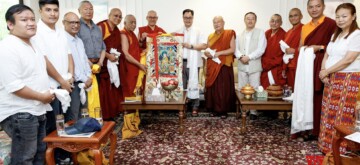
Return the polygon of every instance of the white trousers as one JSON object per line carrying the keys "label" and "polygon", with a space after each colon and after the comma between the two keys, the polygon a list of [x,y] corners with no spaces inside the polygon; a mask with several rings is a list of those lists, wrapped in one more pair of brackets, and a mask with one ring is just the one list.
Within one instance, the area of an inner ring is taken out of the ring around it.
{"label": "white trousers", "polygon": [[[257,72],[249,74],[250,73],[246,72],[239,71],[238,74],[238,85],[239,89],[240,89],[247,84],[249,84],[256,89],[259,85],[260,87],[260,78],[261,72]],[[257,111],[255,110],[250,110],[250,114],[257,115]]]}

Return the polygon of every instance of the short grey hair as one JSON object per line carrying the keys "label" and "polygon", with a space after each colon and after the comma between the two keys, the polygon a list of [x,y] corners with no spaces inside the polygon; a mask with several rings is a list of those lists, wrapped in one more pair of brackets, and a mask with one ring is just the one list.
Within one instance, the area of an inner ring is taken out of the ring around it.
{"label": "short grey hair", "polygon": [[134,17],[135,19],[135,16],[131,14],[129,14],[125,16],[124,23],[130,21],[128,20],[130,17]]}
{"label": "short grey hair", "polygon": [[81,10],[80,9],[84,4],[88,4],[92,5],[92,3],[91,2],[87,0],[84,0],[79,3],[79,8],[77,9]]}

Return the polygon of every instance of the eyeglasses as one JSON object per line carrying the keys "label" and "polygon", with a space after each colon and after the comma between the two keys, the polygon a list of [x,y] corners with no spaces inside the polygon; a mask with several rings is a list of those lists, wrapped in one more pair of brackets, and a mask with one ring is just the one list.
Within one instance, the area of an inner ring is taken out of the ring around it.
{"label": "eyeglasses", "polygon": [[147,18],[152,19],[158,19],[158,17],[150,17],[150,16]]}
{"label": "eyeglasses", "polygon": [[182,17],[184,18],[182,19],[189,20],[193,19],[193,17]]}
{"label": "eyeglasses", "polygon": [[80,23],[80,21],[71,21],[63,20],[66,22],[70,24],[71,25],[79,25]]}

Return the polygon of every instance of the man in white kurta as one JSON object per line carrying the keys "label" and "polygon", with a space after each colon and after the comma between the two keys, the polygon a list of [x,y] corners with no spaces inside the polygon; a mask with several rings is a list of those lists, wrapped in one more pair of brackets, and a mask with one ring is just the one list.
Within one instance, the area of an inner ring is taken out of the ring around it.
{"label": "man in white kurta", "polygon": [[11,164],[19,164],[23,165],[32,164],[37,165],[45,163],[45,156],[46,144],[42,141],[45,136],[45,131],[46,119],[45,114],[47,110],[51,110],[49,103],[56,97],[49,90],[49,80],[47,72],[47,66],[46,61],[35,42],[29,38],[34,36],[36,32],[35,16],[31,8],[21,4],[17,4],[8,9],[5,16],[7,25],[10,32],[9,36],[0,41],[0,57],[3,61],[0,67],[0,125],[12,140],[11,154]]}
{"label": "man in white kurta", "polygon": [[198,75],[199,67],[203,67],[203,62],[201,57],[201,53],[200,51],[206,48],[207,39],[200,30],[192,26],[194,17],[194,11],[190,9],[185,9],[183,12],[183,18],[184,26],[176,32],[184,34],[183,53],[183,81],[184,89],[187,89],[187,97],[191,100],[192,112],[192,116],[197,116],[199,104],[199,88]]}
{"label": "man in white kurta", "polygon": [[[236,52],[235,54],[237,59],[239,59],[238,64],[238,85],[239,89],[240,89],[247,84],[249,84],[255,88],[257,88],[260,84],[260,77],[262,69],[261,61],[261,57],[265,51],[266,45],[266,40],[264,31],[255,27],[256,22],[257,18],[256,13],[250,12],[245,14],[244,20],[246,28],[236,39]],[[250,110],[250,119],[254,120],[257,116],[257,110]]]}
{"label": "man in white kurta", "polygon": [[[37,24],[38,27],[36,35],[34,37],[35,41],[39,44],[40,48],[45,56],[50,61],[62,78],[66,80],[71,84],[74,82],[73,76],[73,62],[70,49],[69,49],[65,33],[65,31],[56,27],[55,25],[58,20],[59,16],[59,6],[56,4],[52,4],[46,3],[40,5],[40,13],[41,17]],[[61,102],[56,98],[51,104],[53,110],[48,112],[46,116],[48,120],[46,126],[48,134],[56,129],[56,123],[55,116],[66,112],[66,109],[62,109]],[[50,87],[54,89],[62,88],[61,87],[60,83],[50,77]],[[64,118],[67,118],[66,114]]]}

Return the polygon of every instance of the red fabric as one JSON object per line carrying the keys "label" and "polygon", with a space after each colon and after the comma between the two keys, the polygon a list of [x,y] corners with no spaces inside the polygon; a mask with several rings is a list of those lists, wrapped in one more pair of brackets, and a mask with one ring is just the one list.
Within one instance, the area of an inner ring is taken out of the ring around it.
{"label": "red fabric", "polygon": [[[124,98],[122,94],[121,87],[117,88],[112,84],[110,82],[110,78],[109,73],[107,67],[107,58],[105,58],[103,63],[103,67],[101,69],[99,83],[99,91],[100,103],[103,117],[105,120],[113,118],[117,116],[119,112],[123,111],[122,110],[120,103],[124,101]],[[101,27],[103,36],[104,39],[105,29],[106,28],[108,28],[111,34],[111,35],[104,40],[104,42],[106,46],[106,52],[110,53],[108,52],[112,48],[116,48],[119,52],[121,49],[121,44],[120,31],[116,26],[112,31],[106,19],[103,21],[99,22],[97,25]]]}
{"label": "red fabric", "polygon": [[[134,96],[134,91],[136,84],[139,72],[139,68],[135,65],[131,63],[126,61],[125,56],[126,55],[121,55],[120,58],[120,75],[121,79],[120,79],[124,98],[125,97],[129,97]],[[130,53],[132,57],[136,59],[138,61],[140,61],[140,46],[137,38],[133,31],[127,31],[126,29],[122,29],[124,30],[121,30],[121,34],[125,34],[128,40],[129,46],[128,52]],[[122,54],[124,54],[123,51]]]}
{"label": "red fabric", "polygon": [[287,75],[287,85],[292,88],[292,92],[294,92],[294,87],[296,72],[296,68],[288,68],[286,72],[287,73],[286,77]]}
{"label": "red fabric", "polygon": [[233,67],[224,65],[221,68],[219,73],[215,81],[212,86],[206,88],[205,96],[206,104],[206,108],[211,112],[215,112],[221,115],[225,115],[227,112],[231,111],[235,111],[235,100],[236,96],[235,93],[234,78]]}
{"label": "red fabric", "polygon": [[293,28],[288,31],[285,36],[284,42],[288,44],[290,48],[294,48],[295,49],[294,58],[289,60],[289,62],[288,64],[284,64],[284,69],[287,70],[287,78],[286,80],[288,85],[292,87],[292,89],[294,89],[294,85],[296,69],[299,53],[299,47],[301,36],[301,32],[303,24],[298,24],[300,25],[297,25]]}
{"label": "red fabric", "polygon": [[[154,34],[159,34],[159,32],[163,33],[167,33],[164,30],[156,25],[155,26],[154,30],[153,30],[148,26],[139,27],[139,37],[140,39],[143,33]],[[139,42],[142,42],[140,43],[141,47],[142,50],[146,49],[146,39],[143,40]]]}
{"label": "red fabric", "polygon": [[[313,114],[314,120],[314,125],[313,132],[314,136],[319,134],[320,126],[320,117],[321,109],[322,97],[324,85],[319,78],[319,73],[321,69],[321,65],[324,55],[324,53],[322,53],[318,51],[319,52],[315,52],[316,56],[314,60],[314,116]],[[331,37],[334,32],[336,28],[336,24],[335,21],[327,17],[326,16],[323,23],[321,24],[310,33],[306,38],[304,42],[305,47],[306,46],[317,45],[321,45],[325,46],[325,51],[327,46],[331,39]]]}
{"label": "red fabric", "polygon": [[265,32],[265,34],[267,41],[267,46],[263,55],[261,59],[262,65],[263,70],[261,74],[261,85],[266,89],[270,84],[268,77],[268,71],[272,70],[271,71],[276,84],[280,85],[284,85],[285,81],[285,80],[282,76],[282,70],[283,62],[282,58],[283,56],[283,52],[281,51],[280,44],[279,45],[280,40],[284,40],[286,32],[281,28],[272,36],[271,37],[272,30],[270,29]]}
{"label": "red fabric", "polygon": [[292,68],[296,68],[297,64],[298,57],[299,53],[299,47],[301,36],[301,32],[303,24],[298,24],[300,25],[297,25],[293,28],[291,29],[286,33],[284,41],[288,44],[290,48],[294,48],[295,50],[294,58],[292,60],[291,58],[288,65],[287,63],[287,67]]}
{"label": "red fabric", "polygon": [[[220,35],[220,36],[214,33],[215,34],[210,35],[209,39],[209,43],[214,43],[211,45],[209,45],[210,49],[214,50],[219,51],[225,50],[230,48],[230,42],[232,38],[236,36],[235,31],[231,30],[224,30]],[[226,55],[218,56],[222,63],[218,64],[211,59],[207,59],[207,65],[206,70],[207,68],[206,75],[206,81],[205,86],[208,87],[212,86],[216,79],[219,73],[221,68],[223,65],[228,63],[229,57],[233,59],[234,54],[224,56]],[[212,40],[211,36],[213,36],[218,39],[213,42],[210,41]]]}

